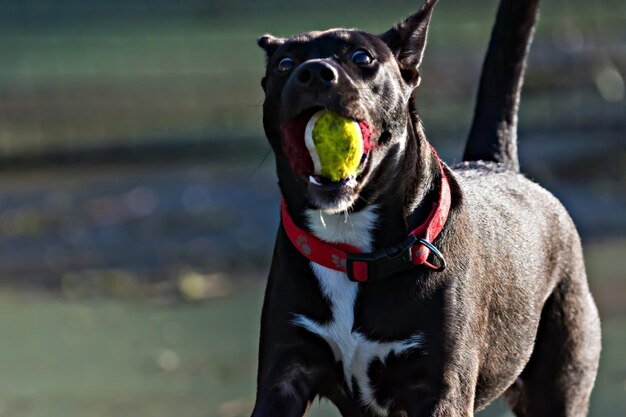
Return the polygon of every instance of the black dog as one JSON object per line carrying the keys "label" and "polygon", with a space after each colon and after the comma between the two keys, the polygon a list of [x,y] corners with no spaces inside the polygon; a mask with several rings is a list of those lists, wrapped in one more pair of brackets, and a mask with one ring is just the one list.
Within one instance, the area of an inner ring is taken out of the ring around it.
{"label": "black dog", "polygon": [[[553,196],[518,173],[516,142],[516,115],[525,62],[536,18],[538,0],[508,0],[501,3],[483,71],[474,122],[462,165],[451,168],[442,163],[427,141],[411,97],[420,80],[420,70],[431,13],[436,0],[428,0],[416,14],[379,36],[355,30],[338,29],[304,34],[285,39],[264,35],[258,43],[267,52],[267,72],[262,82],[265,93],[263,126],[274,152],[283,201],[282,222],[278,232],[262,315],[257,398],[253,417],[300,417],[316,395],[330,399],[344,416],[470,416],[505,392],[517,416],[585,416],[601,350],[599,317],[588,288],[579,238],[569,215]],[[322,108],[367,124],[371,149],[364,153],[357,177],[335,182],[314,176],[302,162],[298,134],[308,119]]]}

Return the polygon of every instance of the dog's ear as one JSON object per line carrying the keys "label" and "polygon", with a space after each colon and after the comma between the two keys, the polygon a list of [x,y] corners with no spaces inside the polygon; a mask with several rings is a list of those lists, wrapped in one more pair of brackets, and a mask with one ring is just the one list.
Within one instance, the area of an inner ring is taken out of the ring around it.
{"label": "dog's ear", "polygon": [[257,39],[257,44],[265,50],[268,59],[275,53],[277,49],[285,43],[285,39],[281,38],[275,37],[269,34],[265,34]]}
{"label": "dog's ear", "polygon": [[420,82],[419,68],[422,61],[426,44],[428,29],[433,9],[438,0],[426,0],[419,11],[402,21],[380,36],[382,40],[386,43],[393,53],[400,66],[401,72],[403,77],[408,84],[417,87]]}

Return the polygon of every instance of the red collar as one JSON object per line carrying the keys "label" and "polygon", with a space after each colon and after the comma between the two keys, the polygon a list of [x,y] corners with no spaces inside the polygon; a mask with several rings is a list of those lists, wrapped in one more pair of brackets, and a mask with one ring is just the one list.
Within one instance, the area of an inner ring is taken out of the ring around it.
{"label": "red collar", "polygon": [[[282,224],[290,240],[300,253],[313,262],[334,270],[346,273],[351,280],[358,282],[370,282],[379,281],[391,275],[414,266],[422,265],[439,272],[447,266],[444,257],[432,243],[443,229],[448,216],[451,203],[451,195],[449,182],[442,163],[434,149],[432,150],[439,164],[441,179],[438,202],[434,206],[426,221],[410,232],[408,238],[398,245],[390,248],[382,249],[369,253],[364,253],[357,248],[346,244],[325,242],[308,232],[296,226],[288,212],[284,199],[281,206]],[[434,265],[427,260],[431,251],[439,260],[440,266]]]}

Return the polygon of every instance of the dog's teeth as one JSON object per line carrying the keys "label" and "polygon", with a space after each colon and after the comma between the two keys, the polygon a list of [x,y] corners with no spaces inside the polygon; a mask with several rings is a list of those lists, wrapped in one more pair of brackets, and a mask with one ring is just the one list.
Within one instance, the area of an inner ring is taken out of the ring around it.
{"label": "dog's teeth", "polygon": [[310,175],[309,177],[309,181],[313,184],[319,186],[321,186],[322,185],[315,176]]}

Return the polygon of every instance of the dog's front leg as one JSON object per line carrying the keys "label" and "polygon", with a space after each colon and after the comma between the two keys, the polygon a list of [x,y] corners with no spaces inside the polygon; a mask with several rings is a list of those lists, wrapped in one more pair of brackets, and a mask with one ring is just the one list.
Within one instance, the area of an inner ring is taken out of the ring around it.
{"label": "dog's front leg", "polygon": [[272,347],[268,355],[262,355],[263,359],[260,364],[257,397],[252,417],[302,417],[310,404],[317,394],[317,387],[320,376],[319,368],[306,355],[304,349],[297,349],[291,352],[277,351]]}
{"label": "dog's front leg", "polygon": [[449,402],[441,402],[436,405],[433,410],[429,415],[429,417],[474,417],[473,404],[459,404],[458,401]]}
{"label": "dog's front leg", "polygon": [[291,387],[285,386],[278,386],[259,394],[251,417],[271,417],[275,416],[288,417],[302,417],[310,404],[310,400],[306,399],[306,396]]}
{"label": "dog's front leg", "polygon": [[474,404],[477,370],[478,369],[464,368],[458,369],[450,370],[444,374],[444,388],[438,400],[434,405],[429,417],[474,417]]}
{"label": "dog's front leg", "polygon": [[[431,381],[431,387],[437,387],[435,391],[431,391],[428,396],[415,395],[415,402],[407,407],[406,417],[473,417],[475,413],[474,407],[475,397],[475,390],[477,378],[477,361],[470,359],[469,367],[457,358],[450,361],[444,368],[437,381]],[[472,355],[464,355],[463,359],[468,360]],[[456,362],[459,365],[451,365]]]}

